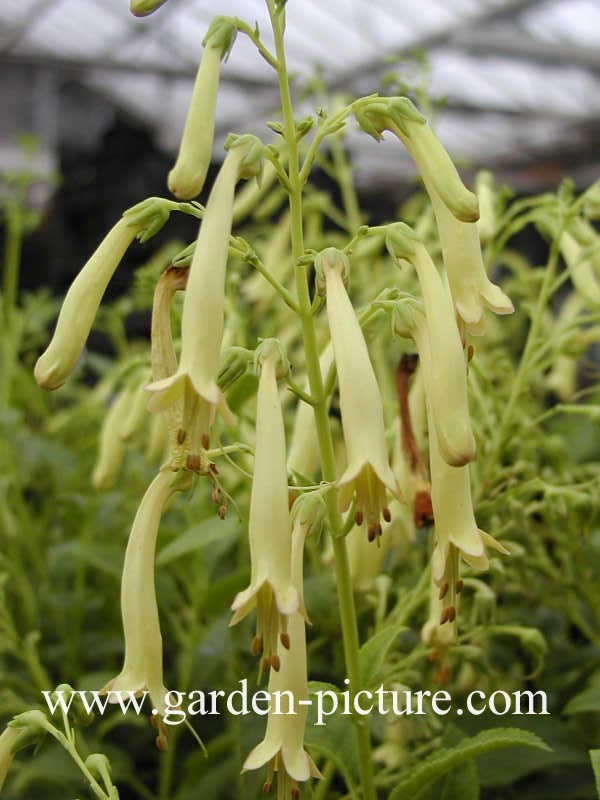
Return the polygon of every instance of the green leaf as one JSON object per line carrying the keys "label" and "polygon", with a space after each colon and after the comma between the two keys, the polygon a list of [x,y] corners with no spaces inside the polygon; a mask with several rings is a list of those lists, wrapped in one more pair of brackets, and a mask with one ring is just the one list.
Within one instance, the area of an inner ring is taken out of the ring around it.
{"label": "green leaf", "polygon": [[372,686],[391,647],[401,632],[406,629],[405,625],[397,623],[388,626],[374,635],[364,643],[360,649],[360,661],[361,671],[364,687]]}
{"label": "green leaf", "polygon": [[410,776],[396,786],[389,796],[389,800],[412,800],[418,791],[426,787],[452,770],[484,753],[500,748],[519,746],[528,746],[546,750],[550,749],[544,741],[531,732],[515,728],[494,728],[482,732],[473,737],[466,738],[458,745],[450,749],[442,749],[433,754],[411,771]]}
{"label": "green leaf", "polygon": [[480,796],[479,779],[476,765],[474,760],[470,760],[445,777],[441,784],[441,790],[438,796],[440,800],[456,800],[457,797],[461,800],[479,800]]}
{"label": "green leaf", "polygon": [[594,687],[583,691],[571,699],[566,706],[563,713],[568,714],[591,712],[600,712],[600,687]]}
{"label": "green leaf", "polygon": [[597,750],[590,750],[589,753],[595,777],[596,790],[599,798],[600,798],[600,750],[596,749]]}
{"label": "green leaf", "polygon": [[211,517],[187,530],[163,548],[156,559],[157,566],[162,567],[181,557],[203,548],[225,542],[229,544],[233,543],[238,527],[237,520],[232,517],[222,520],[216,517]]}

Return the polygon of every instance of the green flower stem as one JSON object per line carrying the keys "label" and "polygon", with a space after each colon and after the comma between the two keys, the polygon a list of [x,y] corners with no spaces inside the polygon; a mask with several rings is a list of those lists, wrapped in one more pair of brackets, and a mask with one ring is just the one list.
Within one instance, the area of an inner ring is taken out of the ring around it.
{"label": "green flower stem", "polygon": [[60,744],[70,756],[84,776],[94,796],[100,800],[112,800],[111,795],[104,790],[96,780],[83,761],[78,752],[74,743],[48,721],[47,721],[44,727],[47,732],[60,743]]}
{"label": "green flower stem", "polygon": [[[283,41],[285,8],[274,0],[266,0],[274,34],[278,67],[277,72],[281,98],[285,138],[289,148],[290,207],[292,250],[295,266],[296,290],[301,322],[307,370],[320,451],[323,480],[332,483],[336,481],[336,464],[325,393],[319,363],[318,351],[306,267],[299,259],[304,255],[302,204],[302,182],[307,176],[300,177],[298,151]],[[352,696],[361,690],[358,632],[354,599],[345,540],[339,536],[340,522],[337,507],[337,492],[331,490],[326,496],[329,524],[332,535],[338,596],[346,669]],[[368,722],[362,718],[355,723],[364,800],[376,800],[370,737]]]}

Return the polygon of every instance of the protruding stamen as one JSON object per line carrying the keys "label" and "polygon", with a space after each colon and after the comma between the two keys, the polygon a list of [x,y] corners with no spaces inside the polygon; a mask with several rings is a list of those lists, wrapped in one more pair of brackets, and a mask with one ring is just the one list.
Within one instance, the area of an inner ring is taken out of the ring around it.
{"label": "protruding stamen", "polygon": [[444,582],[440,588],[439,595],[439,599],[442,600],[446,595],[448,591],[449,587],[448,581]]}
{"label": "protruding stamen", "polygon": [[251,649],[251,655],[256,656],[262,651],[263,645],[262,637],[255,635],[252,640]]}
{"label": "protruding stamen", "polygon": [[202,446],[204,450],[208,450],[210,446],[210,442],[208,434],[204,433],[206,434],[203,434],[201,440]]}
{"label": "protruding stamen", "polygon": [[278,655],[276,654],[272,654],[270,658],[270,664],[273,669],[277,672],[279,672],[280,668],[280,659]]}
{"label": "protruding stamen", "polygon": [[268,795],[271,791],[272,786],[272,782],[271,780],[267,780],[263,783],[262,788],[262,793],[266,795]]}
{"label": "protruding stamen", "polygon": [[355,519],[355,523],[357,526],[361,526],[363,522],[364,518],[363,512],[361,510],[357,510],[359,511],[356,511],[354,519]]}
{"label": "protruding stamen", "polygon": [[227,506],[225,505],[221,505],[218,510],[218,515],[221,520],[225,519],[227,512]]}
{"label": "protruding stamen", "polygon": [[467,360],[469,363],[472,359],[474,355],[474,348],[472,344],[471,343],[468,347],[467,354]]}
{"label": "protruding stamen", "polygon": [[391,513],[389,508],[385,507],[382,511],[382,515],[385,522],[389,523],[391,520]]}
{"label": "protruding stamen", "polygon": [[462,590],[464,586],[464,582],[461,578],[456,581],[455,587],[456,593],[459,594]]}
{"label": "protruding stamen", "polygon": [[368,541],[373,542],[377,537],[381,536],[382,531],[380,523],[375,523],[371,522],[368,527]]}
{"label": "protruding stamen", "polygon": [[201,472],[201,459],[199,455],[191,455],[191,454],[186,457],[186,469],[197,473]]}
{"label": "protruding stamen", "polygon": [[455,606],[451,605],[447,607],[448,615],[448,619],[450,622],[454,622],[456,618],[456,611]]}
{"label": "protruding stamen", "polygon": [[280,639],[282,646],[287,650],[291,649],[290,648],[290,639],[289,634],[284,632],[280,634]]}
{"label": "protruding stamen", "polygon": [[183,428],[179,428],[177,432],[177,443],[181,445],[182,444],[183,444],[186,438],[186,432]]}

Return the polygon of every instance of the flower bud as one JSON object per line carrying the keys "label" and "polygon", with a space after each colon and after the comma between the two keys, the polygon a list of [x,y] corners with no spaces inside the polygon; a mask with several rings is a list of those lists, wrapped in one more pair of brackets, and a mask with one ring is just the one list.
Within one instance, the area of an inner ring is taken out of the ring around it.
{"label": "flower bud", "polygon": [[138,17],[143,17],[149,15],[167,2],[167,0],[130,0],[130,9],[131,13]]}
{"label": "flower bud", "polygon": [[356,520],[366,519],[369,541],[381,535],[380,517],[388,512],[386,490],[397,496],[399,491],[388,461],[382,400],[363,334],[345,287],[348,276],[349,263],[346,255],[330,247],[314,257],[318,285],[326,291],[328,320],[337,371],[343,432],[348,466],[338,481],[341,509],[346,509],[356,494]]}
{"label": "flower bud", "polygon": [[170,213],[160,199],[151,198],[128,210],[108,233],[100,245],[79,273],[69,288],[62,305],[52,340],[35,365],[34,374],[37,382],[42,388],[50,390],[60,387],[73,370],[81,354],[108,283],[132,241],[137,236],[142,242],[153,235],[164,225]]}
{"label": "flower bud", "polygon": [[176,162],[168,176],[168,188],[179,200],[190,200],[197,196],[202,189],[212,157],[215,107],[220,76],[220,64],[222,59],[226,58],[235,40],[237,29],[233,18],[218,15],[213,20],[203,41],[204,50],[197,74]]}

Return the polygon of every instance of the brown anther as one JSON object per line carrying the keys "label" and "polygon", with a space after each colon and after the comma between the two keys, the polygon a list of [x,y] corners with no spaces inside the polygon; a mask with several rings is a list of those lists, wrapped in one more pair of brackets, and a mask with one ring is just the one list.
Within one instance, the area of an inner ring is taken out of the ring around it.
{"label": "brown anther", "polygon": [[253,656],[257,656],[262,650],[263,646],[263,641],[261,636],[255,635],[252,640],[251,647],[251,652]]}
{"label": "brown anther", "polygon": [[378,527],[381,527],[373,523],[371,523],[368,527],[368,541],[372,543],[375,539],[378,533]]}
{"label": "brown anther", "polygon": [[266,673],[269,671],[270,667],[270,660],[268,657],[264,657],[262,661],[262,673]]}
{"label": "brown anther", "polygon": [[467,360],[469,363],[472,359],[474,355],[474,349],[473,345],[470,344],[468,347],[467,354]]}
{"label": "brown anther", "polygon": [[391,513],[389,508],[385,507],[382,511],[382,515],[385,522],[389,523],[391,520]]}
{"label": "brown anther", "polygon": [[445,596],[447,593],[449,588],[449,584],[448,582],[444,582],[440,588],[439,595],[439,599],[442,600]]}
{"label": "brown anther", "polygon": [[209,462],[208,468],[210,472],[214,475],[218,475],[219,471],[214,462]]}
{"label": "brown anther", "polygon": [[291,789],[291,796],[292,800],[298,800],[300,797],[300,791],[298,787],[296,786]]}
{"label": "brown anther", "polygon": [[181,445],[182,444],[183,444],[186,438],[186,432],[183,428],[179,428],[177,432],[177,443]]}
{"label": "brown anther", "polygon": [[281,633],[280,635],[280,639],[282,646],[287,650],[291,649],[290,648],[290,638],[288,633]]}
{"label": "brown anther", "polygon": [[168,752],[168,743],[166,738],[164,735],[160,735],[155,738],[155,744],[158,750],[162,752]]}
{"label": "brown anther", "polygon": [[156,729],[158,728],[159,724],[159,719],[157,715],[153,715],[149,717],[149,721],[152,727]]}
{"label": "brown anther", "polygon": [[364,518],[363,512],[359,510],[355,512],[355,516],[354,517],[355,523],[357,526],[361,526],[363,522]]}
{"label": "brown anther", "polygon": [[430,492],[421,490],[415,493],[413,502],[414,506],[414,512],[413,514],[415,526],[419,528],[432,523],[433,521],[433,510]]}
{"label": "brown anther", "polygon": [[201,439],[202,447],[206,450],[208,450],[210,446],[210,442],[208,434],[203,434]]}
{"label": "brown anther", "polygon": [[462,579],[458,579],[455,585],[455,589],[457,594],[460,594],[464,587],[464,582]]}
{"label": "brown anther", "polygon": [[267,780],[263,783],[262,788],[262,793],[266,795],[270,793],[271,791],[272,785],[272,781],[268,780]]}
{"label": "brown anther", "polygon": [[218,510],[218,515],[221,520],[224,520],[227,514],[227,506],[225,505],[221,505]]}
{"label": "brown anther", "polygon": [[280,668],[280,659],[278,655],[277,654],[273,654],[270,658],[270,664],[273,669],[277,672],[279,672]]}
{"label": "brown anther", "polygon": [[213,490],[213,491],[211,495],[212,500],[215,504],[220,502],[220,497],[221,491],[218,487]]}
{"label": "brown anther", "polygon": [[201,460],[199,455],[190,455],[192,454],[186,456],[186,469],[197,473],[201,472]]}
{"label": "brown anther", "polygon": [[448,619],[450,622],[454,622],[456,618],[456,610],[454,606],[450,605],[447,610],[448,612]]}
{"label": "brown anther", "polygon": [[448,621],[449,617],[449,608],[447,607],[442,610],[440,618],[440,625],[444,624]]}
{"label": "brown anther", "polygon": [[428,661],[430,662],[434,662],[437,660],[438,654],[436,650],[432,649],[429,653],[427,657]]}

